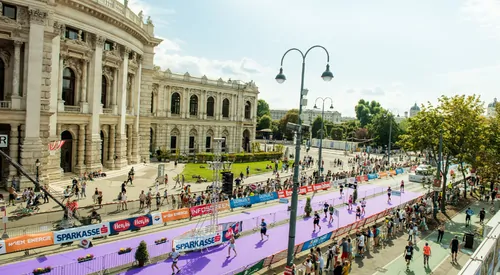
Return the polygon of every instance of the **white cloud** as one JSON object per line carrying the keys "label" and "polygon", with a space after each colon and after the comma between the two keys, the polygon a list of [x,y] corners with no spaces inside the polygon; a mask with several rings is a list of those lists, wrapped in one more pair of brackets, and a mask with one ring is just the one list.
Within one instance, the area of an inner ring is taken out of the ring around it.
{"label": "white cloud", "polygon": [[466,0],[462,6],[461,10],[467,20],[475,21],[482,27],[487,30],[492,37],[500,38],[500,1],[496,0]]}

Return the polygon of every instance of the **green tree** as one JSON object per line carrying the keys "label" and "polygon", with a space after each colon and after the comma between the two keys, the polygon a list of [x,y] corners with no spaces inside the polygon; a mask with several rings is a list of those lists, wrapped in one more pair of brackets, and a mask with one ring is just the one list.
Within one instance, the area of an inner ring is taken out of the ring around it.
{"label": "green tree", "polygon": [[382,110],[380,103],[379,103],[375,101],[365,101],[364,99],[360,99],[358,103],[355,107],[356,117],[359,121],[361,127],[364,127],[371,123],[374,116],[381,112]]}
{"label": "green tree", "polygon": [[270,115],[270,110],[269,105],[265,100],[261,99],[258,100],[257,109],[257,117],[259,118],[264,116],[265,115]]}
{"label": "green tree", "polygon": [[273,134],[273,138],[278,140],[282,140],[284,137],[284,133],[281,131],[280,126],[280,121],[278,120],[273,120],[271,125],[271,129]]}
{"label": "green tree", "polygon": [[344,131],[345,131],[342,127],[338,126],[336,126],[332,128],[330,132],[330,137],[334,140],[343,140],[344,138]]}
{"label": "green tree", "polygon": [[269,115],[265,115],[261,117],[260,117],[258,122],[257,129],[258,130],[267,129],[271,129],[272,124],[272,120],[270,116]]}
{"label": "green tree", "polygon": [[[397,141],[400,134],[399,126],[396,122],[394,116],[384,109],[383,111],[377,114],[373,117],[371,122],[368,126],[368,130],[374,142],[378,146],[387,146],[389,142],[389,133],[391,133],[391,146]],[[392,122],[392,127],[390,126]]]}
{"label": "green tree", "polygon": [[[320,132],[322,123],[322,119],[321,116],[317,116],[313,122],[311,126],[311,127],[312,138],[320,138]],[[324,133],[324,137],[326,137],[326,131],[325,128],[327,127],[322,127],[324,128],[323,131],[325,131]]]}
{"label": "green tree", "polygon": [[[291,130],[287,130],[286,126],[288,122],[294,123],[298,123],[299,116],[298,115],[298,109],[292,109],[287,112],[285,116],[280,120],[279,125],[280,130],[288,140],[293,140],[294,134]],[[303,133],[303,137],[305,136]]]}
{"label": "green tree", "polygon": [[471,163],[472,166],[477,169],[476,173],[482,178],[481,182],[484,183],[491,182],[489,183],[494,183],[498,182],[498,164],[500,157],[500,116],[497,114],[500,114],[500,104],[496,104],[496,115],[487,118],[483,118],[485,122],[485,128],[483,133],[486,139],[485,146],[481,147],[481,149],[478,153],[475,164]]}

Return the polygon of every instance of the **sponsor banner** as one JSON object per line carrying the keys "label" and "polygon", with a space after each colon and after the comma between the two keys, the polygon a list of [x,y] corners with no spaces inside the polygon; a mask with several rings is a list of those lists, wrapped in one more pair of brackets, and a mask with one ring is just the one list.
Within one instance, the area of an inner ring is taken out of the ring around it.
{"label": "sponsor banner", "polygon": [[110,230],[111,228],[110,234],[115,234],[126,231],[139,229],[143,227],[152,225],[152,219],[151,215],[147,214],[149,215],[144,215],[142,216],[125,219],[117,221],[110,222]]}
{"label": "sponsor banner", "polygon": [[396,174],[399,174],[397,175],[402,174],[404,173],[404,169],[402,168],[397,168],[396,170]]}
{"label": "sponsor banner", "polygon": [[302,247],[302,251],[306,251],[314,247],[330,240],[332,235],[332,231],[328,233],[314,239],[308,241],[304,243]]}
{"label": "sponsor banner", "polygon": [[356,182],[356,178],[352,177],[347,179],[347,184],[354,184]]}
{"label": "sponsor banner", "polygon": [[225,242],[229,241],[229,240],[233,235],[241,233],[243,231],[242,226],[243,222],[241,221],[239,222],[226,224],[225,229],[224,227],[222,238],[224,239],[221,241]]}
{"label": "sponsor banner", "polygon": [[362,181],[367,182],[368,180],[368,175],[363,175],[362,177],[361,175]]}
{"label": "sponsor banner", "polygon": [[356,179],[357,182],[361,182],[362,180],[361,176],[357,176]]}
{"label": "sponsor banner", "polygon": [[63,230],[53,232],[54,236],[54,244],[58,244],[70,242],[77,241],[85,239],[91,239],[95,237],[100,237],[109,235],[110,227],[109,222],[105,222],[99,224],[91,225]]}
{"label": "sponsor banner", "polygon": [[248,275],[253,274],[260,270],[264,267],[264,263],[265,259],[262,259],[262,260],[249,267],[248,267],[243,271],[235,274],[238,275]]}
{"label": "sponsor banner", "polygon": [[[192,218],[193,217],[201,216],[203,215],[212,213],[212,204],[206,204],[204,205],[196,206],[189,208],[190,213]],[[228,201],[222,201],[217,204],[217,210],[220,211],[225,211],[230,209]]]}
{"label": "sponsor banner", "polygon": [[278,195],[276,192],[272,192],[270,193],[263,194],[252,196],[250,198],[251,205],[252,204],[264,202],[265,202],[273,200],[278,199]]}
{"label": "sponsor banner", "polygon": [[301,186],[299,189],[299,194],[302,195],[303,195],[307,193],[307,189],[306,186]]}
{"label": "sponsor banner", "polygon": [[173,239],[173,245],[177,252],[183,252],[190,251],[199,250],[218,245],[222,244],[222,238],[219,232],[218,233],[210,234],[203,236],[191,238],[177,239]]}
{"label": "sponsor banner", "polygon": [[182,219],[186,219],[190,217],[190,213],[189,208],[183,208],[179,209],[162,212],[161,214],[163,223],[164,222],[168,222]]}
{"label": "sponsor banner", "polygon": [[316,191],[322,190],[326,190],[330,188],[330,184],[327,182],[322,182],[324,183],[314,184],[313,186],[313,190]]}
{"label": "sponsor banner", "polygon": [[378,174],[368,174],[367,176],[368,180],[373,180],[378,178]]}
{"label": "sponsor banner", "polygon": [[251,197],[246,197],[242,198],[238,198],[230,200],[230,206],[231,208],[235,208],[247,206],[252,204],[250,198]]}
{"label": "sponsor banner", "polygon": [[6,252],[6,247],[5,242],[4,240],[0,240],[0,255],[5,254]]}
{"label": "sponsor banner", "polygon": [[279,203],[285,203],[285,204],[289,203],[289,200],[285,198],[281,198],[280,200],[279,198]]}
{"label": "sponsor banner", "polygon": [[397,174],[395,170],[390,170],[389,173],[392,177],[393,176]]}
{"label": "sponsor banner", "polygon": [[290,189],[288,190],[282,190],[277,192],[278,194],[278,198],[286,198],[291,196],[293,192],[294,191]]}
{"label": "sponsor banner", "polygon": [[154,212],[156,213],[150,213],[152,220],[152,224],[155,225],[161,224],[163,223],[162,218],[162,213],[158,212]]}
{"label": "sponsor banner", "polygon": [[378,174],[380,178],[387,177],[387,173],[385,172],[379,172]]}
{"label": "sponsor banner", "polygon": [[31,249],[42,247],[49,246],[54,244],[53,232],[44,232],[46,233],[29,234],[11,238],[5,239],[5,247],[6,253]]}

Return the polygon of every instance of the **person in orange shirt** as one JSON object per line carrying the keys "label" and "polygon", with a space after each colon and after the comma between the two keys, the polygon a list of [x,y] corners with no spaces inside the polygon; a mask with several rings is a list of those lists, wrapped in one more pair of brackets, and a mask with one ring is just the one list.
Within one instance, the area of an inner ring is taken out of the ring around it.
{"label": "person in orange shirt", "polygon": [[431,255],[431,249],[429,245],[427,244],[429,243],[425,243],[425,246],[423,247],[424,268],[426,264],[428,268],[429,265],[429,258]]}

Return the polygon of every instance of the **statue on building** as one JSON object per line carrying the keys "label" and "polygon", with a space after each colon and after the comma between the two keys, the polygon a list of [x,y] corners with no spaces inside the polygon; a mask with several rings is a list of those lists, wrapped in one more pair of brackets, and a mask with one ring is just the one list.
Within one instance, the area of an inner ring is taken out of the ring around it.
{"label": "statue on building", "polygon": [[138,14],[139,17],[142,23],[143,17],[143,11],[141,10]]}
{"label": "statue on building", "polygon": [[79,41],[83,41],[83,32],[84,31],[80,30],[78,32],[77,40]]}
{"label": "statue on building", "polygon": [[152,24],[151,16],[148,16],[147,20],[147,24]]}

